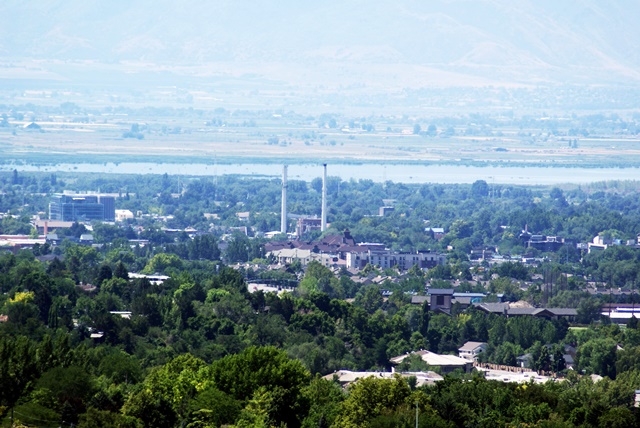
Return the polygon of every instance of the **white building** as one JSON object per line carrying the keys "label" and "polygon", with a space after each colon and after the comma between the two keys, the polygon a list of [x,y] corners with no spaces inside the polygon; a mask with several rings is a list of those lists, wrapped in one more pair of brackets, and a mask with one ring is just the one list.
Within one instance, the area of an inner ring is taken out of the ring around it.
{"label": "white building", "polygon": [[390,359],[390,362],[395,365],[400,364],[405,359],[414,354],[420,356],[423,361],[431,368],[439,368],[439,372],[443,374],[450,373],[457,369],[460,369],[467,373],[471,372],[473,365],[472,361],[452,355],[442,355],[423,350],[418,352],[404,354]]}
{"label": "white building", "polygon": [[340,260],[339,256],[335,254],[319,253],[315,253],[311,250],[293,248],[291,249],[284,249],[276,250],[266,253],[267,257],[272,256],[276,259],[278,264],[283,265],[291,264],[296,261],[300,262],[302,266],[306,266],[310,261],[316,261],[326,267],[330,267],[340,265],[344,265],[344,261]]}
{"label": "white building", "polygon": [[169,276],[157,274],[149,275],[142,274],[129,272],[128,276],[130,280],[132,279],[147,278],[151,284],[158,285],[162,284],[164,281],[170,278]]}
{"label": "white building", "polygon": [[426,252],[404,253],[387,250],[370,250],[363,252],[356,252],[354,251],[346,253],[346,267],[349,269],[360,269],[364,267],[368,264],[379,267],[383,269],[390,268],[397,266],[402,270],[406,270],[411,269],[414,265],[418,265],[422,269],[426,269],[445,264],[447,255],[438,253]]}
{"label": "white building", "polygon": [[479,354],[485,351],[487,347],[487,343],[482,342],[478,342],[468,341],[462,347],[458,349],[459,357],[468,360],[472,361],[476,361]]}
{"label": "white building", "polygon": [[311,250],[307,250],[295,248],[286,248],[284,249],[276,250],[268,252],[266,255],[268,257],[272,256],[276,259],[278,264],[282,265],[286,265],[298,261],[304,266],[305,266],[312,260],[311,255],[312,254]]}
{"label": "white building", "polygon": [[434,385],[435,383],[444,379],[442,376],[432,371],[422,372],[404,372],[400,373],[394,372],[357,372],[346,370],[340,370],[336,372],[325,376],[324,379],[332,381],[336,379],[340,384],[345,385],[350,384],[364,378],[372,377],[382,379],[393,380],[397,375],[404,378],[415,377],[416,379],[416,386],[430,385]]}
{"label": "white building", "polygon": [[122,222],[130,219],[134,219],[134,214],[129,210],[115,210],[115,221],[118,222]]}

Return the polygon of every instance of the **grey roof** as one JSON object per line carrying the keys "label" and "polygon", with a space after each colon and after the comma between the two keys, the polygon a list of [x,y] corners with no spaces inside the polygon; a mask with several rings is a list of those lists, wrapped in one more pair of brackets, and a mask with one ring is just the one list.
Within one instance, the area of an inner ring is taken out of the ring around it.
{"label": "grey roof", "polygon": [[427,296],[412,296],[411,303],[414,304],[423,304],[424,302],[429,300],[429,297]]}
{"label": "grey roof", "polygon": [[486,312],[493,313],[504,314],[506,310],[509,306],[508,303],[476,303],[473,305],[477,308]]}
{"label": "grey roof", "polygon": [[49,254],[44,255],[40,256],[37,256],[36,259],[42,262],[50,262],[57,258],[61,261],[63,257],[62,255],[58,255],[51,253]]}
{"label": "grey roof", "polygon": [[488,345],[484,342],[467,341],[463,346],[459,348],[459,351],[472,351],[482,346]]}
{"label": "grey roof", "polygon": [[557,316],[576,316],[577,314],[577,309],[573,308],[547,308],[547,310]]}
{"label": "grey roof", "polygon": [[475,307],[486,312],[500,314],[506,314],[510,316],[545,316],[543,315],[558,317],[571,317],[577,315],[577,310],[573,308],[544,308],[522,307],[509,307],[509,303],[472,303]]}
{"label": "grey roof", "polygon": [[428,294],[431,295],[453,295],[454,291],[453,289],[443,289],[431,288],[428,290]]}
{"label": "grey roof", "polygon": [[538,311],[540,311],[536,308],[508,308],[507,313],[509,315],[515,315],[513,316],[522,315],[533,315]]}
{"label": "grey roof", "polygon": [[472,302],[473,298],[471,297],[457,297],[455,295],[452,301],[454,303],[459,303],[463,305],[470,305]]}
{"label": "grey roof", "polygon": [[[577,316],[577,310],[572,308],[537,308],[530,314],[534,316],[539,316],[547,313],[552,316],[560,317],[565,316]],[[512,316],[511,310],[507,313]],[[512,314],[515,315],[523,315],[521,314]]]}

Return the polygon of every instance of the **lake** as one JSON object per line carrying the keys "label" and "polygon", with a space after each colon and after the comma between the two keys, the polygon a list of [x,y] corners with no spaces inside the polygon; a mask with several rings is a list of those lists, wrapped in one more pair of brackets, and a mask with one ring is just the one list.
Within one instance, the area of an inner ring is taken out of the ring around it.
{"label": "lake", "polygon": [[[565,183],[583,184],[611,180],[640,180],[640,168],[589,168],[488,166],[484,167],[459,165],[381,164],[372,163],[354,164],[328,164],[328,176],[337,176],[345,180],[369,179],[378,182],[388,181],[407,183],[472,183],[477,180],[484,180],[491,183],[528,185],[551,185]],[[138,163],[92,163],[41,165],[16,165],[8,164],[0,165],[0,170],[9,171],[15,169],[19,171],[115,173],[122,174],[164,174],[188,176],[211,176],[232,174],[259,177],[280,177],[283,165],[264,163],[220,164]],[[309,181],[322,175],[322,165],[306,164],[289,164],[288,178]]]}

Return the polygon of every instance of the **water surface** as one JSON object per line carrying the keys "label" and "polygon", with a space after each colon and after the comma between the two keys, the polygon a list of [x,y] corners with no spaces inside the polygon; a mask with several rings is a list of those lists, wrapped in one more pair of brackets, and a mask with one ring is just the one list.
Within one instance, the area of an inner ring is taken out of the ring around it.
{"label": "water surface", "polygon": [[[444,165],[396,164],[343,164],[328,164],[328,176],[337,176],[345,180],[369,179],[378,182],[389,181],[405,183],[472,183],[477,180],[483,180],[494,183],[530,185],[550,185],[564,183],[582,184],[612,180],[640,180],[640,168],[519,167]],[[259,177],[280,177],[283,165],[262,163],[218,164],[137,163],[124,162],[95,164],[91,163],[43,165],[14,165],[8,164],[0,165],[0,170],[36,171],[45,172],[81,172],[131,174],[162,174],[190,176],[211,176],[232,174]],[[322,165],[306,164],[290,164],[288,170],[288,178],[309,181],[322,175]]]}

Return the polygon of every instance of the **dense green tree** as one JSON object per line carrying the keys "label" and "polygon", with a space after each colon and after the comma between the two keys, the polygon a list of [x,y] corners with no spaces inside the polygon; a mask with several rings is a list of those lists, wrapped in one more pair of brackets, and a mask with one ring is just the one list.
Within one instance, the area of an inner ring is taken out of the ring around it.
{"label": "dense green tree", "polygon": [[587,324],[600,319],[601,313],[602,303],[596,299],[592,298],[584,298],[579,304],[577,308],[577,314],[576,321],[580,323]]}
{"label": "dense green tree", "polygon": [[101,410],[91,407],[86,410],[88,411],[79,416],[78,428],[142,428],[143,426],[140,420],[130,417],[124,416],[119,413]]}
{"label": "dense green tree", "polygon": [[337,383],[323,379],[316,375],[306,387],[301,391],[307,403],[311,403],[308,415],[304,420],[302,424],[302,428],[328,427],[333,426],[334,422],[340,411],[340,404],[344,398],[344,394]]}
{"label": "dense green tree", "polygon": [[108,265],[104,264],[100,266],[96,280],[96,284],[101,285],[103,282],[112,278],[113,274],[111,267]]}
{"label": "dense green tree", "polygon": [[411,395],[411,391],[406,381],[399,377],[392,381],[371,377],[367,377],[352,385],[349,391],[349,395],[342,405],[342,410],[335,423],[335,427],[366,427],[368,421],[387,412],[397,408],[405,403]]}
{"label": "dense green tree", "polygon": [[229,395],[217,389],[213,385],[209,384],[206,388],[199,392],[191,401],[189,405],[190,409],[189,423],[187,426],[193,427],[202,426],[220,426],[232,423],[236,421],[242,409],[241,401],[235,399]]}
{"label": "dense green tree", "polygon": [[82,367],[72,366],[70,367],[55,367],[44,373],[40,379],[36,382],[36,390],[50,397],[47,401],[55,406],[54,410],[61,414],[61,423],[66,424],[77,424],[79,415],[85,412],[88,401],[92,394],[95,387],[91,377]]}
{"label": "dense green tree", "polygon": [[185,420],[190,412],[189,404],[190,400],[207,387],[210,381],[209,368],[203,361],[189,354],[185,354],[175,358],[165,365],[151,371],[143,383],[143,387],[129,397],[123,408],[123,414],[140,418],[147,425],[160,422],[162,426],[172,426],[174,420]]}
{"label": "dense green tree", "polygon": [[13,409],[26,388],[38,375],[38,370],[35,346],[25,337],[0,337],[0,386],[0,403],[10,409]]}
{"label": "dense green tree", "polygon": [[239,400],[250,400],[258,391],[270,395],[271,404],[268,410],[268,418],[278,424],[283,422],[292,427],[299,426],[301,422],[295,414],[307,406],[302,395],[302,389],[309,379],[309,374],[299,361],[289,359],[284,352],[272,347],[249,347],[240,354],[227,356],[213,363],[211,367],[212,379],[215,384],[220,390],[229,394]]}
{"label": "dense green tree", "polygon": [[235,233],[227,245],[227,249],[225,255],[226,260],[230,263],[243,262],[247,262],[249,259],[250,242],[247,236],[241,233]]}
{"label": "dense green tree", "polygon": [[581,345],[578,349],[578,368],[585,370],[589,373],[594,373],[604,376],[608,376],[613,379],[616,375],[616,358],[617,344],[612,338],[594,338]]}
{"label": "dense green tree", "polygon": [[471,189],[471,195],[474,197],[479,197],[488,196],[489,192],[489,187],[486,181],[482,180],[477,180],[472,184]]}
{"label": "dense green tree", "polygon": [[146,266],[141,272],[147,274],[161,273],[165,273],[168,269],[172,269],[179,270],[183,267],[183,261],[177,256],[173,254],[162,253],[158,253],[150,259]]}

